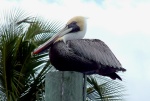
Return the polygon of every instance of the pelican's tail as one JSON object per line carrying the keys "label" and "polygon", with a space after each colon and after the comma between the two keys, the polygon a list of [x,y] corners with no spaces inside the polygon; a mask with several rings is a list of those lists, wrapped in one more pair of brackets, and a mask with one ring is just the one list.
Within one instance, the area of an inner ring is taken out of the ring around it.
{"label": "pelican's tail", "polygon": [[109,77],[114,80],[116,79],[116,78],[122,81],[122,79],[118,74],[114,73],[109,73],[111,74],[104,75]]}

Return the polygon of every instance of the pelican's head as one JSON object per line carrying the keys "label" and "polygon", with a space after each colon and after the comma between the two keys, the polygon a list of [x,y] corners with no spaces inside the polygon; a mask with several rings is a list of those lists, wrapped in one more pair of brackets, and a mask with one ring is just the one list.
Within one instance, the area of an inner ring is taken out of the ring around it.
{"label": "pelican's head", "polygon": [[66,26],[51,38],[43,44],[41,45],[31,53],[33,54],[37,54],[43,51],[49,47],[54,43],[61,40],[64,41],[65,44],[67,40],[81,39],[85,36],[87,25],[86,20],[88,19],[85,17],[81,16],[77,16],[72,18],[67,22]]}

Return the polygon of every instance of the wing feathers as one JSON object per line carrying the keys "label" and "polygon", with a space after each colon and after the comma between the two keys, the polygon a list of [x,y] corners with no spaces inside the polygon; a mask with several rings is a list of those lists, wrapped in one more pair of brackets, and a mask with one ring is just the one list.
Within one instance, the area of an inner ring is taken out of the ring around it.
{"label": "wing feathers", "polygon": [[86,39],[82,39],[78,40],[72,40],[67,42],[69,43],[67,43],[70,48],[74,51],[74,53],[86,58],[90,60],[95,61],[100,64],[107,66],[114,67],[114,68],[118,68],[122,67],[120,63],[109,48],[105,43],[100,40],[96,39],[92,40]]}

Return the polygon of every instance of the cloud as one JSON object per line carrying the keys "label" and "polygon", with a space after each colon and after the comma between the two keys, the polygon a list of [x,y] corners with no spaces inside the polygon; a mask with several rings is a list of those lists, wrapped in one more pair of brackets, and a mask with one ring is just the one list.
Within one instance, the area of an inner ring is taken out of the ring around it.
{"label": "cloud", "polygon": [[1,4],[2,8],[5,5],[16,5],[18,4],[23,8],[30,12],[37,14],[39,14],[47,18],[51,18],[60,19],[65,22],[70,18],[73,16],[77,15],[81,15],[85,16],[89,18],[89,24],[90,28],[96,28],[105,30],[109,30],[111,33],[120,35],[121,34],[134,34],[138,32],[140,32],[144,34],[149,34],[150,32],[149,28],[150,24],[150,14],[148,13],[148,9],[150,9],[150,3],[140,1],[136,2],[133,0],[107,0],[101,1],[100,3],[90,0],[87,2],[79,0],[69,1],[71,0],[56,0],[56,3],[52,0],[48,1],[42,0],[43,1],[37,0],[22,0],[17,3],[16,0],[13,4],[7,1],[3,1],[4,5]]}
{"label": "cloud", "polygon": [[[150,32],[149,28],[150,24],[150,14],[148,13],[148,9],[150,9],[150,3],[148,4],[136,4],[136,6],[131,3],[131,2],[127,0],[128,1],[123,2],[119,0],[115,0],[117,1],[117,4],[114,0],[114,2],[109,1],[111,0],[106,0],[106,2],[104,2],[102,8],[101,6],[97,12],[97,13],[91,15],[94,23],[94,24],[92,25],[97,24],[96,26],[98,26],[104,29],[111,31],[111,33],[118,34],[134,34],[138,32],[140,32],[144,34],[149,34]],[[99,22],[100,23],[95,23],[95,22]]]}

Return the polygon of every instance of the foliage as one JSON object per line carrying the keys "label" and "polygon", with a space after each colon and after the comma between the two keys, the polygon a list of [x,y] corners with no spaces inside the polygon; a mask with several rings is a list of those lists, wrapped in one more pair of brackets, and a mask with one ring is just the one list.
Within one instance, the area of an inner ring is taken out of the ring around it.
{"label": "foliage", "polygon": [[100,75],[96,76],[95,75],[93,76],[88,76],[87,80],[88,84],[87,91],[87,97],[88,101],[121,101],[125,100],[124,95],[125,97],[125,88],[120,82],[113,80],[110,79],[102,76],[98,76]]}
{"label": "foliage", "polygon": [[[43,53],[43,54],[32,56],[31,53],[36,47],[47,40],[54,34],[60,30],[62,23],[61,23],[57,21],[44,21],[44,20],[37,17],[25,16],[28,15],[24,11],[17,8],[18,9],[14,9],[7,12],[3,12],[2,16],[0,16],[0,22],[4,22],[0,24],[0,100],[3,101],[28,101],[43,101],[44,99],[44,86],[45,74],[50,71],[53,70],[48,58],[48,52]],[[98,81],[92,77],[89,76],[87,82],[88,80],[88,85],[87,90],[88,94],[87,99],[95,101],[96,99],[100,101],[107,101],[110,99],[113,101],[119,99],[117,98],[121,99],[122,95],[121,94],[122,90],[122,85],[114,81],[110,80],[106,80],[107,82],[100,84],[97,83]],[[103,77],[98,80],[101,80],[105,77]]]}
{"label": "foliage", "polygon": [[22,101],[26,101],[27,99],[31,101],[35,100],[37,98],[37,94],[42,96],[44,89],[44,81],[45,75],[51,68],[50,62],[49,62],[47,57],[49,53],[45,53],[40,55],[32,56],[31,53],[35,48],[38,45],[44,42],[54,33],[58,30],[59,25],[53,22],[49,22],[38,19],[31,17],[27,16],[27,18],[22,10],[15,9],[3,17],[2,18],[4,22],[0,27],[0,33],[1,37],[0,44],[0,81],[1,86],[0,90],[1,92],[1,96],[3,100],[14,101],[18,100]]}

